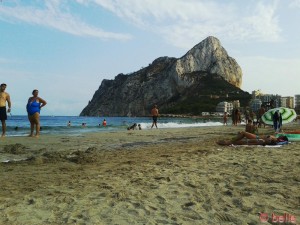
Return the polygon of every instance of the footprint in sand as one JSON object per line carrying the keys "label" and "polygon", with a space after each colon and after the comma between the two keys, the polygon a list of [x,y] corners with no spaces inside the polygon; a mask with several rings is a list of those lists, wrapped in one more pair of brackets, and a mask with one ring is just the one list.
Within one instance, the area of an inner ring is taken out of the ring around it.
{"label": "footprint in sand", "polygon": [[166,201],[165,198],[161,197],[162,196],[158,196],[156,197],[160,204],[165,204]]}

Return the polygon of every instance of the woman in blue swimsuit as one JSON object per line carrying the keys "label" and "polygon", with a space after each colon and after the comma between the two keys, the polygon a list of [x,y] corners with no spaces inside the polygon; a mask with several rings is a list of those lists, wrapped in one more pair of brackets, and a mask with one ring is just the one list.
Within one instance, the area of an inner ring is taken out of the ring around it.
{"label": "woman in blue swimsuit", "polygon": [[34,126],[36,126],[36,132],[35,137],[39,137],[40,131],[40,112],[41,108],[45,106],[47,103],[46,101],[39,97],[38,96],[38,90],[33,90],[32,94],[33,96],[28,99],[28,102],[26,107],[28,115],[28,118],[30,122],[31,126],[31,131],[29,136],[33,138]]}

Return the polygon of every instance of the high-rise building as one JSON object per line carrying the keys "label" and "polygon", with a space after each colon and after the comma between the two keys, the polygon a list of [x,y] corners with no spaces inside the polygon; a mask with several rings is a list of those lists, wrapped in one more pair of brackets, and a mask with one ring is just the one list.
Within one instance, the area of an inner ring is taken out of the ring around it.
{"label": "high-rise building", "polygon": [[299,95],[295,95],[295,107],[300,107],[300,93]]}
{"label": "high-rise building", "polygon": [[227,102],[226,101],[222,102],[218,103],[218,104],[216,108],[216,112],[227,112],[231,113],[233,109],[233,104],[231,102]]}
{"label": "high-rise building", "polygon": [[294,108],[294,97],[289,96],[287,97],[281,97],[281,107],[292,108]]}
{"label": "high-rise building", "polygon": [[295,110],[299,116],[300,112],[300,93],[299,95],[295,95]]}
{"label": "high-rise building", "polygon": [[262,101],[259,99],[253,99],[250,104],[250,107],[253,112],[257,112],[260,108],[262,104]]}

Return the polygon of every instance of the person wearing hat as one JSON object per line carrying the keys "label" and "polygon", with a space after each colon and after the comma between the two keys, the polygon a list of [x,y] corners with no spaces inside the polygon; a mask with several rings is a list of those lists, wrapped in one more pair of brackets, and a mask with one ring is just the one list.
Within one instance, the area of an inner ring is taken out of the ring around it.
{"label": "person wearing hat", "polygon": [[[11,109],[11,105],[10,96],[5,90],[7,86],[6,84],[2,83],[0,86],[0,118],[2,125],[2,133],[1,137],[4,137],[6,133],[6,128],[7,112],[10,113]],[[8,104],[8,108],[6,111],[6,101]]]}

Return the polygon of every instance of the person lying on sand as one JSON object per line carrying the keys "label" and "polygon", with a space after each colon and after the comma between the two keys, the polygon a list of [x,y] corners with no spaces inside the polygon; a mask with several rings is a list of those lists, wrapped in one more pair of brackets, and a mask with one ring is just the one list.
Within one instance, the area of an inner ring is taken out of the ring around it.
{"label": "person lying on sand", "polygon": [[260,135],[260,136],[244,131],[242,131],[238,133],[236,137],[231,140],[221,140],[217,142],[217,144],[222,145],[265,145],[275,145],[278,143],[278,139],[274,136],[270,135]]}

